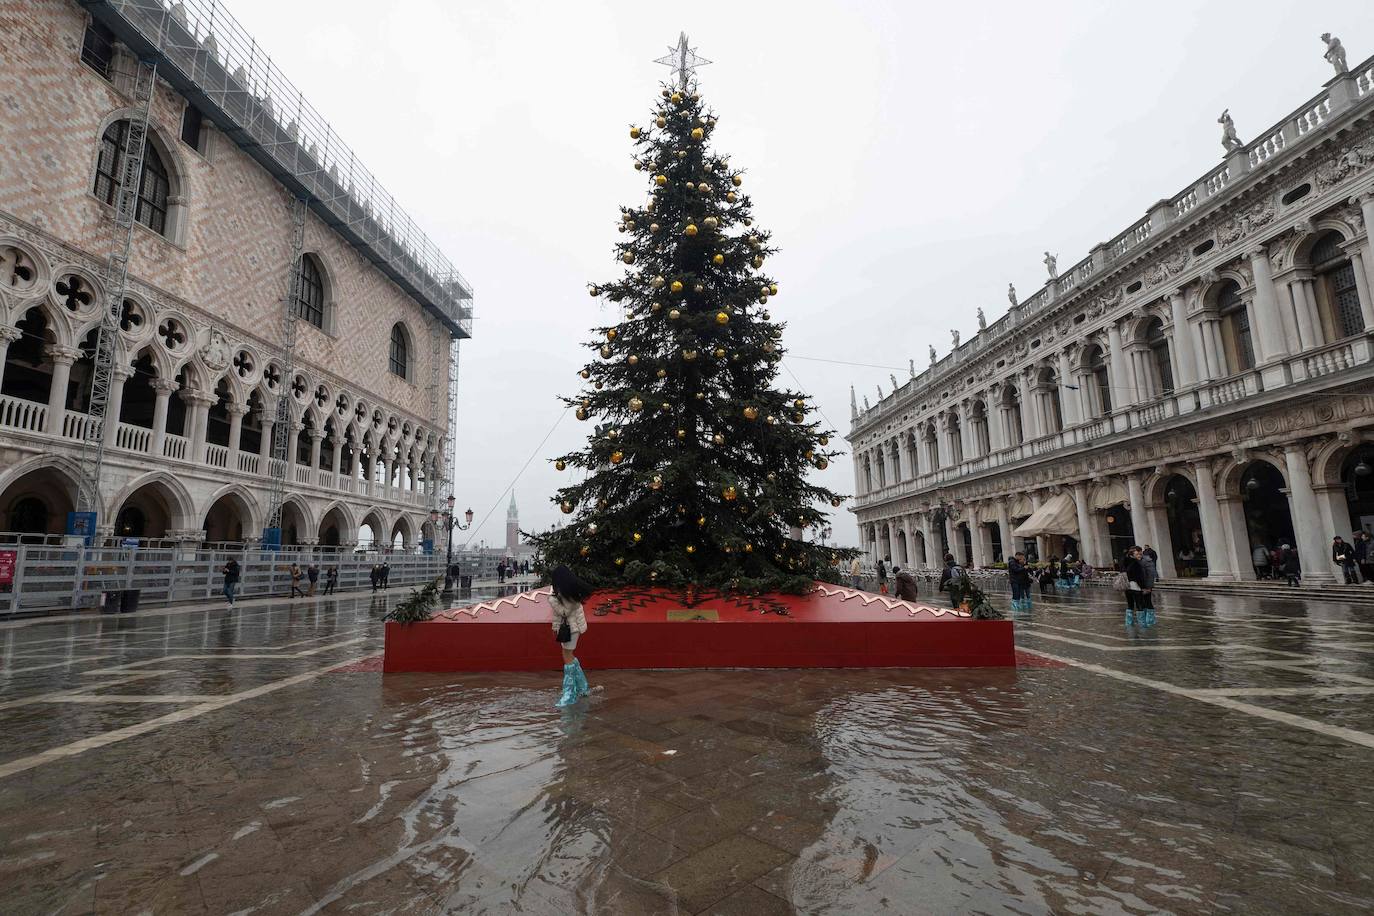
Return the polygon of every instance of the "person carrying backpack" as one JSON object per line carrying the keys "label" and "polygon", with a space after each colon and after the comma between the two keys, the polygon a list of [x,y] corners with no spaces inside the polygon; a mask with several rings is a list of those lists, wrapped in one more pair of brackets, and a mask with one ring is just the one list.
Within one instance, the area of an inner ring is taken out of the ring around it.
{"label": "person carrying backpack", "polygon": [[948,553],[944,557],[944,566],[937,590],[946,591],[950,594],[951,608],[958,610],[961,603],[967,582],[967,572],[958,565],[953,555]]}
{"label": "person carrying backpack", "polygon": [[899,567],[893,566],[895,595],[899,600],[916,601],[918,597],[918,584],[914,576],[908,571],[904,571]]}

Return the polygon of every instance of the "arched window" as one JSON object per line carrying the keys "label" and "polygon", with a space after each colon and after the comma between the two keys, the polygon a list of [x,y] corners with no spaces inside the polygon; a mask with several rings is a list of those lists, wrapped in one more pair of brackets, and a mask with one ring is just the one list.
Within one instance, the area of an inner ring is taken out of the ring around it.
{"label": "arched window", "polygon": [[1151,354],[1151,362],[1154,372],[1155,393],[1160,394],[1171,394],[1174,389],[1173,373],[1170,360],[1169,343],[1160,319],[1156,318],[1150,322],[1146,329],[1144,340]]}
{"label": "arched window", "polygon": [[980,400],[974,402],[970,408],[970,429],[974,451],[974,457],[981,457],[988,454],[990,450],[990,437],[988,423],[986,403]]}
{"label": "arched window", "polygon": [[939,439],[933,422],[926,427],[924,435],[927,451],[928,468],[932,471],[938,470],[941,466],[939,444]]}
{"label": "arched window", "polygon": [[1217,307],[1221,318],[1228,365],[1232,373],[1253,369],[1255,361],[1248,310],[1240,294],[1240,286],[1234,281],[1228,281],[1217,294]]}
{"label": "arched window", "polygon": [[964,460],[962,436],[962,426],[957,412],[952,409],[946,415],[947,430],[951,464],[955,466],[961,464]]}
{"label": "arched window", "polygon": [[392,373],[403,378],[408,378],[409,373],[408,340],[404,326],[399,322],[392,326],[390,341],[390,355],[389,366]]}
{"label": "arched window", "polygon": [[[150,138],[144,145],[144,155],[135,213],[135,220],[160,234],[166,235],[170,190],[169,172]],[[97,165],[94,194],[108,205],[115,205],[128,146],[129,120],[121,120],[110,124],[102,137]]]}
{"label": "arched window", "polygon": [[1087,366],[1092,376],[1096,398],[1095,408],[1097,416],[1106,416],[1111,413],[1112,407],[1110,377],[1104,353],[1100,346],[1095,346],[1089,351]]}
{"label": "arched window", "polygon": [[1007,441],[1014,445],[1019,444],[1025,439],[1021,404],[1018,390],[1013,382],[1004,386],[1002,400],[1006,422]]}
{"label": "arched window", "polygon": [[293,309],[297,317],[302,318],[322,330],[324,326],[324,288],[323,275],[315,258],[311,255],[307,254],[301,256],[299,282]]}
{"label": "arched window", "polygon": [[1045,434],[1061,432],[1063,428],[1063,415],[1060,383],[1057,373],[1049,367],[1045,367],[1041,372],[1038,379],[1038,386],[1041,397],[1042,415],[1049,428],[1045,430]]}
{"label": "arched window", "polygon": [[1342,246],[1344,240],[1339,232],[1332,231],[1321,237],[1312,248],[1310,258],[1316,280],[1317,296],[1324,313],[1323,325],[1328,321],[1336,339],[1354,336],[1365,330],[1353,265]]}

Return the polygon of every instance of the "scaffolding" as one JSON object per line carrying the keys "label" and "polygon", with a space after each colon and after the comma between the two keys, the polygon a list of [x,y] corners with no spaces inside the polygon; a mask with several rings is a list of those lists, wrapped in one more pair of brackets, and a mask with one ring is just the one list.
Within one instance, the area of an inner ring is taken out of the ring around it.
{"label": "scaffolding", "polygon": [[114,369],[114,353],[128,278],[128,266],[142,174],[151,100],[157,77],[157,61],[139,60],[134,78],[134,110],[129,119],[114,206],[112,239],[102,278],[105,295],[105,307],[96,337],[91,387],[82,438],[77,506],[78,513],[98,512],[100,500],[100,483],[106,441],[105,422]]}
{"label": "scaffolding", "polygon": [[281,523],[287,472],[292,463],[288,452],[290,426],[294,419],[290,401],[294,386],[297,327],[297,303],[301,297],[302,268],[305,222],[308,202],[296,197],[291,204],[292,231],[287,289],[282,308],[282,366],[278,386],[270,465],[270,489],[268,514],[263,534],[264,546],[278,547],[281,543]]}
{"label": "scaffolding", "polygon": [[441,320],[455,338],[471,337],[471,286],[385,190],[218,0],[177,0],[169,5],[159,0],[79,0],[86,9],[141,58],[154,61],[161,76],[239,146],[275,176],[297,198],[304,199],[319,218],[357,247],[374,265]]}

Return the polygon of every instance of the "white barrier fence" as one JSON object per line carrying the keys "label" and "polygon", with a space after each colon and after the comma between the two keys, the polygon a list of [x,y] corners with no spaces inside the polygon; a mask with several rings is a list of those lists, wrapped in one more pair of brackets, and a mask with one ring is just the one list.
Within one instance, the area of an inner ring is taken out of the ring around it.
{"label": "white barrier fence", "polygon": [[[15,552],[12,582],[0,585],[0,618],[25,613],[99,607],[104,593],[139,590],[139,607],[221,597],[224,579],[220,569],[231,558],[238,560],[240,572],[239,598],[286,596],[290,591],[292,563],[301,565],[303,588],[309,584],[304,572],[312,562],[321,568],[315,594],[322,592],[330,567],[338,568],[336,593],[370,587],[369,574],[373,564],[389,563],[389,587],[409,587],[443,574],[444,557],[440,554],[391,553],[331,551],[327,548],[288,548],[269,552],[254,547],[224,549],[76,547],[27,544],[0,544],[0,553]],[[7,566],[9,557],[0,557],[0,570]]]}

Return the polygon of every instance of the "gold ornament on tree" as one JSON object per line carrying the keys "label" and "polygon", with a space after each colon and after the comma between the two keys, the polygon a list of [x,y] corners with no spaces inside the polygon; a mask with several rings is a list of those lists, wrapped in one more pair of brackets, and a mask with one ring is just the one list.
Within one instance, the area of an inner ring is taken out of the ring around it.
{"label": "gold ornament on tree", "polygon": [[638,364],[639,360],[638,356],[634,354],[630,354],[627,358],[628,365],[634,366]]}
{"label": "gold ornament on tree", "polygon": [[555,469],[561,472],[565,470],[567,466],[565,460],[560,459],[555,462]]}
{"label": "gold ornament on tree", "polygon": [[662,477],[658,475],[654,475],[649,486],[653,490],[661,490],[663,483]]}
{"label": "gold ornament on tree", "polygon": [[639,412],[643,407],[643,401],[637,397],[632,397],[628,403],[629,409],[633,412]]}
{"label": "gold ornament on tree", "polygon": [[703,139],[704,133],[701,128],[694,128],[691,132],[691,136],[693,140],[699,141]]}
{"label": "gold ornament on tree", "polygon": [[723,488],[722,493],[723,499],[728,502],[732,502],[736,500],[738,496],[737,488],[732,485]]}
{"label": "gold ornament on tree", "polygon": [[674,280],[671,284],[670,289],[672,293],[677,294],[682,292],[683,285],[680,281]]}
{"label": "gold ornament on tree", "polygon": [[724,311],[719,311],[715,317],[716,323],[720,325],[726,325],[729,321],[729,315]]}
{"label": "gold ornament on tree", "polygon": [[745,419],[752,421],[756,420],[759,414],[757,409],[752,406],[747,406],[742,413]]}
{"label": "gold ornament on tree", "polygon": [[632,127],[630,130],[630,137],[633,139],[637,139],[640,137],[641,133],[640,129],[637,127]]}
{"label": "gold ornament on tree", "polygon": [[665,175],[659,174],[654,177],[654,181],[657,186],[661,187],[666,185],[667,179]]}
{"label": "gold ornament on tree", "polygon": [[693,224],[688,224],[684,230],[684,234],[690,237],[697,235],[698,231],[697,227]]}
{"label": "gold ornament on tree", "polygon": [[609,458],[611,464],[617,465],[623,461],[623,453],[620,451],[614,451]]}
{"label": "gold ornament on tree", "polygon": [[587,420],[589,416],[588,411],[584,408],[579,407],[575,414],[578,420],[583,421]]}
{"label": "gold ornament on tree", "polygon": [[567,500],[565,500],[560,503],[560,509],[563,514],[571,514],[574,510],[574,506],[572,502]]}

